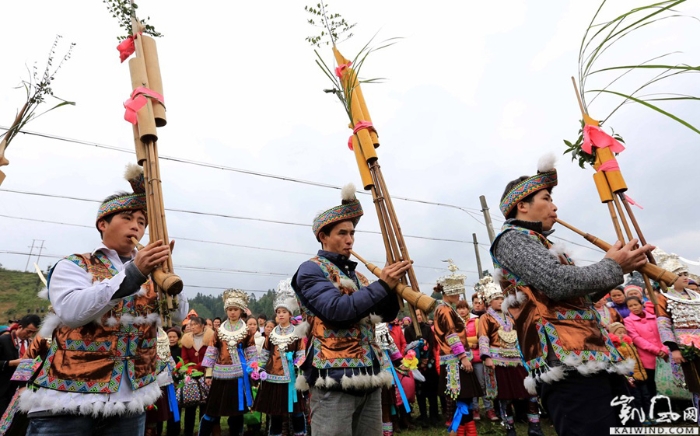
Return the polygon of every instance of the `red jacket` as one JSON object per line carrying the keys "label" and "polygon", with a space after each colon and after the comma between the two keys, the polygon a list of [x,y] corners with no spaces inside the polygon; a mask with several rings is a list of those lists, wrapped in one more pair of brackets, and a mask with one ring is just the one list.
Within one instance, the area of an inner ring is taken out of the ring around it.
{"label": "red jacket", "polygon": [[[390,324],[389,328],[390,330],[390,334],[394,342],[402,356],[406,355],[405,354],[406,342],[405,337],[402,330],[400,326]],[[410,328],[414,328],[411,325]]]}
{"label": "red jacket", "polygon": [[198,350],[194,348],[194,343],[193,334],[190,332],[183,335],[181,342],[181,356],[185,364],[192,363],[196,363],[196,371],[205,372],[206,368],[202,367],[201,364],[204,358],[208,345],[214,337],[215,333],[212,329],[206,327],[204,331],[204,336],[201,348]]}

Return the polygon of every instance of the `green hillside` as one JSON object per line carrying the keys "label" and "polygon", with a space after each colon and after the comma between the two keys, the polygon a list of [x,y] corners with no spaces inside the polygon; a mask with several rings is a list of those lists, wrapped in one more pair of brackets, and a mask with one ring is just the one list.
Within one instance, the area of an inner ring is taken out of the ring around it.
{"label": "green hillside", "polygon": [[48,301],[41,299],[37,297],[37,292],[41,290],[43,286],[37,274],[33,273],[18,271],[4,269],[0,267],[0,324],[4,324],[10,320],[16,320],[29,313],[36,313],[43,316],[49,304]]}

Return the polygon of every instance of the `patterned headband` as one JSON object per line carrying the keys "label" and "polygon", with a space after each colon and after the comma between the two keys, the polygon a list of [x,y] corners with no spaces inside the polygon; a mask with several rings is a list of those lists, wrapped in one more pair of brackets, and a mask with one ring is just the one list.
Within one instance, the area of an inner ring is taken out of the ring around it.
{"label": "patterned headband", "polygon": [[351,220],[355,226],[356,226],[363,214],[362,204],[356,199],[349,203],[336,206],[325,211],[319,214],[313,221],[312,230],[314,234],[318,239],[318,234],[322,228],[328,225],[347,220]]}
{"label": "patterned headband", "polygon": [[122,212],[139,210],[147,215],[147,205],[145,191],[145,181],[142,168],[134,164],[127,165],[124,177],[130,184],[134,192],[131,194],[126,194],[105,202],[100,205],[97,215],[96,222],[110,215]]}
{"label": "patterned headband", "polygon": [[122,196],[116,198],[101,204],[97,214],[96,222],[110,215],[126,211],[134,211],[139,210],[146,214],[147,209],[146,204],[146,196],[143,194],[130,194]]}
{"label": "patterned headband", "polygon": [[500,204],[500,210],[506,218],[517,205],[517,204],[522,201],[530,195],[544,189],[552,188],[558,184],[556,168],[548,171],[540,173],[525,180],[516,185],[503,199]]}

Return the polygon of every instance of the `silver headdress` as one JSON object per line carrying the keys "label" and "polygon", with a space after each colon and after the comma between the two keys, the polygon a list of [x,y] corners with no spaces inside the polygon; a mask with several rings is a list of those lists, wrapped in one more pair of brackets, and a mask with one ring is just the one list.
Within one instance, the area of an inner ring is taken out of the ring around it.
{"label": "silver headdress", "polygon": [[279,308],[283,308],[287,310],[292,314],[300,309],[297,301],[296,296],[291,284],[291,278],[279,281],[273,306],[275,311]]}
{"label": "silver headdress", "polygon": [[474,287],[477,288],[478,286],[478,291],[484,298],[486,303],[489,304],[493,300],[497,298],[504,298],[504,294],[499,284],[494,282],[493,277],[489,276],[486,276],[479,280],[478,285]]}
{"label": "silver headdress", "polygon": [[685,264],[681,262],[679,256],[674,253],[667,253],[657,247],[652,253],[660,266],[665,269],[675,274],[688,273],[688,268]]}
{"label": "silver headdress", "polygon": [[443,289],[442,291],[444,295],[462,295],[465,291],[465,283],[466,275],[462,274],[456,274],[459,269],[453,262],[452,259],[448,259],[448,268],[451,272],[451,274],[447,276],[440,278],[439,282]]}
{"label": "silver headdress", "polygon": [[235,289],[229,289],[223,292],[224,309],[231,307],[237,307],[244,311],[247,309],[249,298],[248,294],[241,290]]}

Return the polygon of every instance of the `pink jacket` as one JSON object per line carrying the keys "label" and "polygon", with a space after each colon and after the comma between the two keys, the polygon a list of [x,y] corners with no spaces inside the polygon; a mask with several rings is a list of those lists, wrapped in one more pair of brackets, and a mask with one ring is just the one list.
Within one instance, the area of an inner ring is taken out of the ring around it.
{"label": "pink jacket", "polygon": [[470,317],[466,324],[467,330],[467,336],[470,348],[473,354],[472,363],[480,363],[482,362],[480,358],[478,342],[477,325],[479,318],[470,314]]}
{"label": "pink jacket", "polygon": [[640,317],[632,313],[624,319],[624,324],[638,351],[644,367],[650,369],[655,369],[657,355],[662,350],[669,354],[668,349],[661,341],[657,325],[656,316],[652,313],[645,312],[645,317]]}

